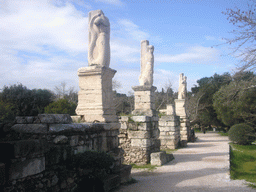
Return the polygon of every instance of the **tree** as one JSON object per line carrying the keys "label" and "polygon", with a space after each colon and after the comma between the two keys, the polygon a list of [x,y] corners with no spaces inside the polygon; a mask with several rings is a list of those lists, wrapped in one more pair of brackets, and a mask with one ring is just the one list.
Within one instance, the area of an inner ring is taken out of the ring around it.
{"label": "tree", "polygon": [[222,87],[219,91],[214,94],[213,99],[213,105],[215,109],[219,119],[226,125],[230,127],[230,126],[241,123],[247,123],[252,125],[256,125],[256,85],[255,87],[256,81],[255,75],[253,79],[241,80],[240,81],[234,80],[229,84]]}
{"label": "tree", "polygon": [[213,125],[222,127],[223,123],[217,118],[217,115],[213,107],[213,102],[212,100],[214,93],[218,91],[223,85],[228,84],[231,80],[232,79],[230,74],[229,73],[225,73],[222,75],[215,74],[211,77],[206,77],[202,78],[197,81],[198,85],[199,86],[195,85],[191,90],[193,91],[187,94],[188,96],[187,112],[192,125],[194,124],[198,124],[203,126],[207,126],[211,127]]}
{"label": "tree", "polygon": [[76,115],[75,110],[77,106],[77,104],[73,102],[71,102],[66,99],[60,99],[56,101],[55,101],[47,106],[46,108],[45,106],[45,113],[50,114],[63,114]]}
{"label": "tree", "polygon": [[255,69],[256,65],[256,47],[255,43],[256,35],[256,17],[255,12],[256,8],[256,4],[255,0],[250,0],[249,2],[248,0],[248,5],[247,10],[242,10],[238,8],[233,9],[229,8],[228,8],[225,13],[224,11],[223,14],[227,15],[227,19],[237,28],[231,32],[236,36],[234,38],[226,39],[225,39],[227,44],[235,45],[234,46],[234,52],[232,53],[238,53],[238,57],[242,57],[242,64],[239,68],[241,69],[239,70]]}
{"label": "tree", "polygon": [[78,94],[74,87],[71,87],[67,88],[67,86],[66,82],[62,82],[59,86],[55,86],[54,90],[55,92],[55,101],[56,101],[60,99],[67,99],[68,101],[77,103],[78,101]]}
{"label": "tree", "polygon": [[164,88],[163,87],[161,92],[156,91],[158,92],[155,93],[155,102],[156,110],[158,111],[160,109],[166,109],[166,105],[169,104],[174,103],[175,95],[175,94],[172,88],[172,83],[169,78],[165,83]]}
{"label": "tree", "polygon": [[7,104],[8,103],[14,107],[15,109],[15,115],[18,116],[34,116],[44,112],[44,107],[46,107],[52,100],[53,95],[50,90],[35,89],[31,90],[21,84],[16,85],[16,84],[9,86],[4,86],[3,90],[1,93],[1,100]]}

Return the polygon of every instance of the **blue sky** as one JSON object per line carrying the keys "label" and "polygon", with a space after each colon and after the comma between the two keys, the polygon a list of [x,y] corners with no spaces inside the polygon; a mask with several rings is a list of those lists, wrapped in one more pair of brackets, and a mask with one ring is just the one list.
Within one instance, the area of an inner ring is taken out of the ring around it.
{"label": "blue sky", "polygon": [[124,93],[132,91],[131,87],[139,85],[138,78],[140,74],[140,41],[147,39],[155,48],[154,85],[160,90],[170,81],[175,92],[178,88],[179,74],[184,73],[187,77],[189,91],[199,78],[211,76],[215,73],[221,74],[225,72],[232,72],[240,61],[228,54],[232,51],[228,45],[216,46],[225,42],[221,39],[232,37],[230,33],[235,27],[227,21],[227,17],[222,12],[229,8],[247,8],[247,0],[135,0],[32,0],[0,0],[0,89],[5,85],[11,85],[17,83],[21,83],[29,88],[53,89],[64,81],[70,87],[74,87],[79,91],[77,72],[78,68],[88,66],[87,60],[88,40],[88,11],[101,9],[110,20],[111,28],[111,68],[117,70],[114,79],[120,82],[122,86],[117,91]]}

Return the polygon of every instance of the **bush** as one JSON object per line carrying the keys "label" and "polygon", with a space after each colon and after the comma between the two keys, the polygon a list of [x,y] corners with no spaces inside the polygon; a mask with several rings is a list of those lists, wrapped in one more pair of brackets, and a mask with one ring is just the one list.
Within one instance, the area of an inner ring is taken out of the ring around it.
{"label": "bush", "polygon": [[14,105],[11,103],[5,102],[0,99],[0,123],[4,123],[11,122],[15,119],[16,114],[16,110]]}
{"label": "bush", "polygon": [[54,102],[50,104],[46,107],[45,108],[45,113],[50,114],[65,114],[74,115],[76,114],[75,111],[77,104],[76,104],[72,102],[70,102],[66,99],[61,99],[59,100]]}
{"label": "bush", "polygon": [[254,133],[254,129],[250,126],[248,124],[242,123],[241,124],[237,124],[232,126],[229,131],[228,134],[230,140],[234,143],[241,145],[249,145],[255,140]]}
{"label": "bush", "polygon": [[87,151],[83,153],[79,153],[74,157],[73,164],[74,167],[78,167],[77,166],[83,169],[91,169],[95,171],[98,170],[104,170],[107,172],[109,172],[114,162],[114,158],[108,154],[104,152],[91,151]]}

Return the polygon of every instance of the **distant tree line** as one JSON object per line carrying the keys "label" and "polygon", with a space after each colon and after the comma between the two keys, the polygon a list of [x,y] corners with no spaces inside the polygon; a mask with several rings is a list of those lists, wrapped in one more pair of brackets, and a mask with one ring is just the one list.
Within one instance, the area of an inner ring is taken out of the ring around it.
{"label": "distant tree line", "polygon": [[254,73],[248,71],[244,72],[240,71],[233,75],[233,76],[228,73],[225,73],[221,75],[215,74],[211,77],[200,78],[197,82],[199,84],[192,87],[191,92],[188,92],[188,114],[192,125],[197,124],[203,127],[207,127],[211,128],[213,126],[224,129],[225,127],[227,130],[232,126],[241,123],[246,123],[255,126],[256,120],[256,77]]}
{"label": "distant tree line", "polygon": [[30,90],[25,86],[21,84],[16,84],[9,86],[4,86],[0,94],[0,123],[7,123],[13,121],[16,116],[35,116],[41,113],[66,113],[74,116],[77,103],[77,94],[74,90],[74,88],[67,89],[65,83],[62,83],[59,87],[55,87],[55,92],[45,89],[34,89]]}

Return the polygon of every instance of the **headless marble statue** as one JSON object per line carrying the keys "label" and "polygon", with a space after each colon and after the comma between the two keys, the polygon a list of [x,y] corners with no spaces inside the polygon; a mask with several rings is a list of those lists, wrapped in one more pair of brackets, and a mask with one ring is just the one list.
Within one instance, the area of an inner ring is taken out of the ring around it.
{"label": "headless marble statue", "polygon": [[179,99],[185,99],[186,95],[187,84],[186,80],[187,82],[187,77],[183,75],[185,74],[181,73],[180,75],[179,82],[178,98]]}
{"label": "headless marble statue", "polygon": [[88,60],[89,66],[95,65],[109,67],[110,61],[110,42],[109,44],[110,38],[110,24],[108,18],[104,16],[104,13],[100,10],[89,11],[89,43],[88,56]]}
{"label": "headless marble statue", "polygon": [[141,74],[139,78],[139,82],[141,86],[148,85],[153,85],[153,76],[154,60],[154,56],[153,54],[154,50],[154,46],[148,44],[150,43],[146,40],[142,40],[144,41],[141,41]]}

